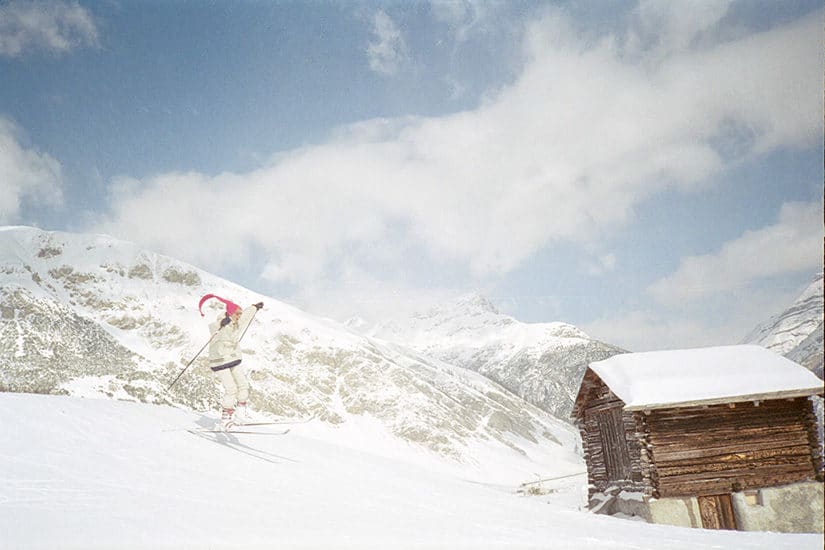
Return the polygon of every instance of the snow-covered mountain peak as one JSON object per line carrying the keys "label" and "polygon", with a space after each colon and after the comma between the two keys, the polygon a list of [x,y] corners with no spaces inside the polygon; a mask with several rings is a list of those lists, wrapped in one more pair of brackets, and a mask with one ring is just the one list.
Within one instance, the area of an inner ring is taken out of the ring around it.
{"label": "snow-covered mountain peak", "polygon": [[351,328],[384,340],[406,344],[425,355],[478,372],[492,379],[528,401],[563,418],[569,413],[582,375],[588,362],[603,359],[623,350],[593,340],[579,328],[565,322],[524,323],[502,313],[486,298],[476,293],[457,298],[441,306],[407,316],[388,320],[368,329],[363,325],[349,324]]}
{"label": "snow-covered mountain peak", "polygon": [[491,313],[497,315],[501,314],[500,313],[497,308],[486,298],[479,294],[474,293],[459,297],[455,302],[456,310],[461,311],[469,315],[477,315],[487,313]]}
{"label": "snow-covered mountain peak", "polygon": [[0,229],[0,261],[11,261],[24,259],[39,262],[53,263],[57,262],[70,263],[77,268],[92,264],[103,257],[111,259],[113,254],[122,257],[134,257],[140,253],[140,249],[134,244],[101,234],[75,234],[56,231],[45,231],[38,228],[25,226],[5,226]]}
{"label": "snow-covered mountain peak", "polygon": [[802,292],[791,306],[779,314],[757,327],[744,339],[743,343],[753,343],[761,345],[782,354],[787,353],[798,345],[822,323],[825,304],[823,297],[823,273],[819,272]]}
{"label": "snow-covered mountain peak", "polygon": [[823,376],[823,309],[825,309],[825,300],[823,296],[823,272],[819,272],[801,293],[792,305],[782,312],[756,327],[742,342],[761,345],[791,359],[805,366],[821,377]]}
{"label": "snow-covered mountain peak", "polygon": [[823,286],[824,272],[822,271],[816,274],[811,283],[800,295],[797,299],[797,302],[804,302],[810,299],[821,300],[823,299]]}
{"label": "snow-covered mountain peak", "polygon": [[488,322],[499,323],[505,318],[489,300],[480,294],[474,293],[460,296],[444,303],[425,310],[414,312],[409,315],[409,320],[417,321],[422,325],[438,326],[451,322],[469,322],[473,324]]}
{"label": "snow-covered mountain peak", "polygon": [[490,300],[479,294],[475,293],[460,296],[444,304],[403,317],[391,319],[370,327],[362,323],[351,322],[347,324],[354,329],[387,340],[411,343],[416,346],[463,344],[476,345],[492,342],[510,343],[517,345],[546,345],[561,346],[573,344],[591,339],[583,331],[572,325],[562,322],[536,323],[524,323],[500,312]]}

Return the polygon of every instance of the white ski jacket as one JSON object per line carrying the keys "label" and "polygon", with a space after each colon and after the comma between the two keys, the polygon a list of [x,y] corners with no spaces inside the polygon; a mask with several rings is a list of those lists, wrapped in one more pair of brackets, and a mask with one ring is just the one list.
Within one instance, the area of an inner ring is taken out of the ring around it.
{"label": "white ski jacket", "polygon": [[257,309],[254,305],[244,309],[237,323],[231,322],[221,328],[221,321],[226,318],[224,313],[220,314],[216,320],[209,325],[210,334],[213,335],[209,345],[209,365],[211,369],[216,371],[235,366],[240,363],[242,356],[239,344],[239,339],[249,325]]}

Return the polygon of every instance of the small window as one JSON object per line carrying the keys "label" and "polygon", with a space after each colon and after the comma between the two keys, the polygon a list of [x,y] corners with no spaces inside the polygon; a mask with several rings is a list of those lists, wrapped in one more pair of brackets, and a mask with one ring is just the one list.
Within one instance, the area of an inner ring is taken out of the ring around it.
{"label": "small window", "polygon": [[746,490],[744,492],[745,504],[752,506],[762,506],[764,505],[762,496],[762,492],[759,490]]}

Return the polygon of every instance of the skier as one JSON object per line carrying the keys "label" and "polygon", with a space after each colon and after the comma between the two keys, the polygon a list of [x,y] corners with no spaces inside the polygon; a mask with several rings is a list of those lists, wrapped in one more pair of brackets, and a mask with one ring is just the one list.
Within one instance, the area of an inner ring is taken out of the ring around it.
{"label": "skier", "polygon": [[215,298],[225,304],[225,312],[218,315],[217,320],[209,325],[211,337],[209,344],[209,364],[211,369],[219,378],[225,390],[222,400],[221,428],[228,431],[236,424],[241,424],[248,420],[248,408],[249,384],[241,364],[241,354],[239,342],[252,320],[256,312],[263,307],[262,301],[243,310],[237,304],[213,294],[207,294],[202,297],[199,303],[199,310],[203,318],[202,306],[208,299]]}

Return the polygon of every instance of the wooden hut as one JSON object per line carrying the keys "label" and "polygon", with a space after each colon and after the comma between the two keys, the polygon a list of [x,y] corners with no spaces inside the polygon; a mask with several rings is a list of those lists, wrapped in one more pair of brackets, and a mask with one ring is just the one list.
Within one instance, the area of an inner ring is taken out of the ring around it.
{"label": "wooden hut", "polygon": [[591,364],[584,375],[572,414],[581,434],[583,451],[588,470],[590,505],[595,511],[640,516],[651,522],[710,528],[822,532],[823,466],[822,443],[818,435],[815,396],[823,394],[823,382],[805,368],[762,347],[746,345],[684,350],[622,354]]}

